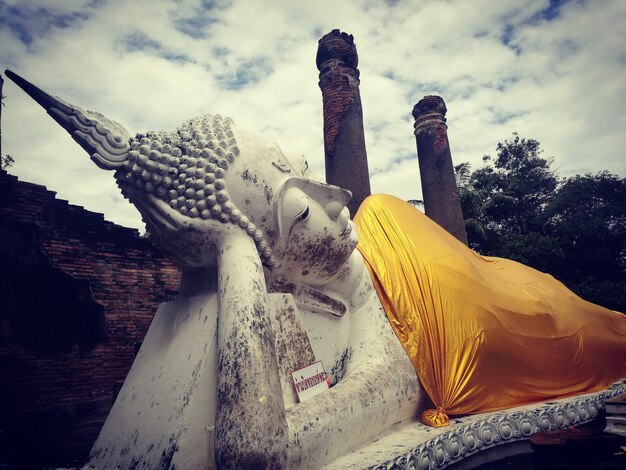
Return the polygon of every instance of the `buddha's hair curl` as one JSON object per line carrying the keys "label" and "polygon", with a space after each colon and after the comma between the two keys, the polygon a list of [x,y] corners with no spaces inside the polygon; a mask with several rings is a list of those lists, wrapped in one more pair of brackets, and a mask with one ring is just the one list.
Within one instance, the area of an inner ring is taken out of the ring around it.
{"label": "buddha's hair curl", "polygon": [[130,198],[129,187],[151,193],[169,204],[171,208],[189,218],[216,219],[223,223],[231,223],[237,225],[254,239],[263,263],[269,267],[275,266],[275,260],[263,232],[239,210],[231,200],[227,192],[225,176],[230,164],[234,162],[240,152],[232,128],[233,120],[219,115],[206,115],[188,120],[174,132],[149,132],[130,139],[130,150],[128,158],[116,172],[115,176],[124,196]]}

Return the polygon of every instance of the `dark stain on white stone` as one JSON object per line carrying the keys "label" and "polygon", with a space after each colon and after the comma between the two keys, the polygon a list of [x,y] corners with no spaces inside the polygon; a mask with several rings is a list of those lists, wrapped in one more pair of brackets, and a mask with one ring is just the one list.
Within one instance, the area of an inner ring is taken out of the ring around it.
{"label": "dark stain on white stone", "polygon": [[331,386],[333,386],[339,382],[344,376],[346,371],[347,363],[349,362],[352,355],[352,348],[345,348],[340,357],[337,361],[331,368],[328,374],[331,382]]}
{"label": "dark stain on white stone", "polygon": [[242,179],[246,180],[244,181],[249,181],[256,185],[258,184],[258,182],[257,175],[252,173],[247,169],[245,169],[241,174]]}
{"label": "dark stain on white stone", "polygon": [[272,203],[273,197],[274,197],[272,188],[267,185],[265,185],[263,189],[264,191],[265,198],[268,204],[268,205]]}
{"label": "dark stain on white stone", "polygon": [[172,461],[175,454],[178,449],[178,439],[180,433],[177,433],[170,436],[169,442],[167,447],[162,451],[161,458],[158,465],[158,470],[174,470],[174,466],[172,465]]}

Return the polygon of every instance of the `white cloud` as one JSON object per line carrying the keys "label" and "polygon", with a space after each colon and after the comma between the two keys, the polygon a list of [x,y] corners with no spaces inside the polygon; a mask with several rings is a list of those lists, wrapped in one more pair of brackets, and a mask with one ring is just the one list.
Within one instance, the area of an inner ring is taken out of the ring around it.
{"label": "white cloud", "polygon": [[[555,10],[548,0],[504,1],[459,1],[381,2],[375,1],[312,2],[236,0],[229,2],[146,0],[128,1],[4,1],[1,6],[0,65],[10,68],[47,90],[85,108],[96,109],[124,124],[132,132],[175,128],[188,117],[209,112],[231,115],[239,125],[279,143],[285,152],[305,155],[316,173],[323,174],[322,115],[315,56],[318,37],[336,27],[354,35],[359,53],[367,148],[374,192],[389,192],[405,199],[421,197],[411,114],[412,106],[425,94],[442,94],[448,108],[449,135],[455,162],[470,161],[477,169],[484,154],[493,154],[495,145],[517,131],[523,137],[538,139],[562,175],[607,170],[626,175],[626,161],[621,154],[626,142],[624,133],[626,5],[619,0],[562,2]],[[3,91],[7,97],[3,115],[3,151],[16,157],[15,172],[21,179],[43,184],[71,202],[105,214],[108,219],[128,225],[142,226],[132,207],[118,197],[112,176],[96,168],[66,134],[8,80]]]}

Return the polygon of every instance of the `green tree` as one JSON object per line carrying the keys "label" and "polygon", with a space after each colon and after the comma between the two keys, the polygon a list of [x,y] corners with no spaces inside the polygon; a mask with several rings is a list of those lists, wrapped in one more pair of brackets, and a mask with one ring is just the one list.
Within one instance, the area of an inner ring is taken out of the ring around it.
{"label": "green tree", "polygon": [[559,241],[565,262],[553,267],[554,274],[578,294],[588,300],[626,313],[626,180],[605,171],[594,175],[578,175],[564,180],[551,202],[547,205],[545,210],[547,218],[546,231]]}
{"label": "green tree", "polygon": [[497,145],[495,159],[488,156],[483,157],[485,165],[472,173],[469,183],[469,191],[460,192],[465,219],[472,220],[471,224],[466,224],[470,246],[481,253],[513,259],[532,266],[543,271],[549,271],[549,266],[559,261],[562,255],[557,242],[543,230],[545,226],[544,208],[554,195],[558,180],[550,166],[553,161],[541,157],[540,143],[535,140],[522,138],[514,132],[512,138]]}
{"label": "green tree", "polygon": [[[516,232],[522,233],[534,230],[543,224],[540,216],[543,208],[553,195],[557,185],[557,178],[550,166],[553,160],[540,157],[542,151],[537,140],[521,138],[515,132],[512,139],[496,145],[497,156],[491,165],[491,157],[484,157],[486,165],[472,175],[472,185],[476,190],[483,191],[492,199],[490,206],[484,213],[490,230],[497,233]],[[497,201],[493,200],[496,195],[508,196]]]}
{"label": "green tree", "polygon": [[2,76],[0,74],[0,169],[5,170],[13,165],[14,161],[13,157],[10,155],[4,155],[2,152],[2,109],[5,105],[4,101],[5,97],[2,92],[3,88],[4,81]]}
{"label": "green tree", "polygon": [[498,193],[490,192],[485,188],[478,189],[474,184],[473,174],[470,171],[471,167],[469,162],[465,162],[454,166],[457,185],[469,246],[475,249],[479,249],[479,244],[487,241],[486,214],[490,211],[494,204],[503,204],[510,203],[512,199],[509,195],[499,192]]}
{"label": "green tree", "polygon": [[484,157],[485,165],[471,174],[470,180],[459,189],[465,221],[474,219],[483,229],[483,234],[466,226],[471,247],[483,254],[513,259],[553,275],[585,299],[626,313],[626,180],[605,172],[594,175],[577,176],[560,180],[551,168],[552,159],[543,159],[539,143],[532,139],[524,139],[514,133],[512,138],[497,145],[495,158]]}
{"label": "green tree", "polygon": [[408,203],[417,209],[423,211],[424,205],[424,204],[423,200],[419,199],[411,199],[406,201]]}
{"label": "green tree", "polygon": [[460,193],[464,189],[468,187],[471,180],[471,166],[470,162],[464,162],[453,166],[454,173],[457,190]]}
{"label": "green tree", "polygon": [[12,167],[14,163],[14,160],[12,156],[7,154],[7,155],[2,156],[1,154],[0,157],[0,169],[5,170],[8,168]]}
{"label": "green tree", "polygon": [[5,97],[3,94],[3,89],[4,79],[0,73],[0,168],[5,170],[5,165],[2,150],[2,109],[5,105],[4,101]]}

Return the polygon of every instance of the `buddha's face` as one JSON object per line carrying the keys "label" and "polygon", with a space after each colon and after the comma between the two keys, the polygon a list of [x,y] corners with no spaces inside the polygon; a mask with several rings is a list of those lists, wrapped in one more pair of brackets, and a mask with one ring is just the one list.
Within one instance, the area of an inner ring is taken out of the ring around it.
{"label": "buddha's face", "polygon": [[274,256],[280,261],[280,265],[273,274],[278,282],[294,282],[312,285],[322,285],[329,281],[349,258],[357,245],[357,235],[345,204],[349,199],[344,191],[334,186],[325,185],[299,178],[295,178],[286,182],[281,191],[281,198],[276,216],[279,228],[279,237],[274,245]]}
{"label": "buddha's face", "polygon": [[277,147],[250,136],[237,133],[237,139],[241,144],[242,154],[230,172],[228,185],[232,188],[239,186],[239,191],[229,191],[238,208],[265,233],[276,263],[269,272],[268,280],[270,284],[302,283],[314,286],[322,285],[332,279],[352,254],[357,244],[357,234],[346,206],[351,196],[349,192],[338,187],[317,182],[306,178],[300,169],[296,169]]}

